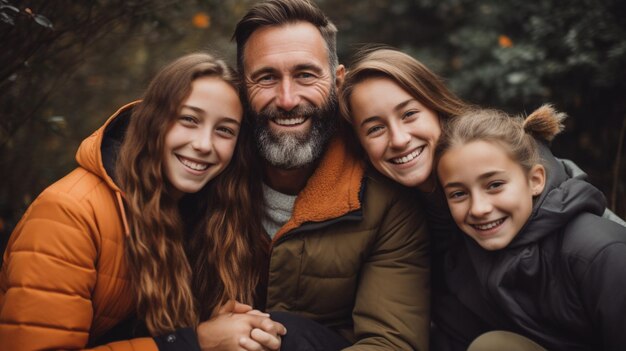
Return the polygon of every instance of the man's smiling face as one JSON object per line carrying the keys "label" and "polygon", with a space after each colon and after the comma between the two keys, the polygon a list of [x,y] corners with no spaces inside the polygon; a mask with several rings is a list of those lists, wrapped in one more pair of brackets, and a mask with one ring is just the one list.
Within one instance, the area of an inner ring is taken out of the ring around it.
{"label": "man's smiling face", "polygon": [[251,115],[255,128],[255,133],[261,154],[272,166],[285,169],[302,167],[310,164],[318,159],[333,132],[337,109],[336,85],[331,70],[326,45],[318,29],[308,22],[297,22],[292,24],[259,28],[251,35],[245,46],[243,54],[245,85]]}

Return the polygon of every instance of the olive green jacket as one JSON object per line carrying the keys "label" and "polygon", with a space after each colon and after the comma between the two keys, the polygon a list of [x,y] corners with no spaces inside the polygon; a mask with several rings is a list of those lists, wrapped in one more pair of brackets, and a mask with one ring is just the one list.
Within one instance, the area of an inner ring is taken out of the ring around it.
{"label": "olive green jacket", "polygon": [[352,157],[340,140],[333,140],[319,166],[297,198],[291,219],[277,232],[272,242],[267,293],[267,310],[272,311],[289,311],[314,320],[334,329],[355,344],[348,350],[426,350],[428,346],[429,312],[429,271],[428,240],[423,211],[407,190],[396,185],[381,175],[365,170],[362,162]]}

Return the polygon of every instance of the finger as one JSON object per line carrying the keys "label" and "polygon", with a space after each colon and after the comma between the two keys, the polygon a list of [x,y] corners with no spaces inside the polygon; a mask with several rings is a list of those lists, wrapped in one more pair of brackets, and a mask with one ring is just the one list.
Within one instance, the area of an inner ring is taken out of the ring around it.
{"label": "finger", "polygon": [[217,309],[213,314],[214,315],[226,314],[231,312],[236,304],[236,301],[234,300],[228,300]]}
{"label": "finger", "polygon": [[251,331],[250,338],[270,350],[279,350],[281,345],[281,341],[280,337],[276,335],[270,334],[258,328],[255,328]]}
{"label": "finger", "polygon": [[241,303],[235,300],[232,299],[227,301],[221,306],[219,308],[213,315],[216,315],[232,313],[245,313],[253,309],[252,308],[252,307],[246,304]]}
{"label": "finger", "polygon": [[260,316],[265,317],[270,317],[270,315],[269,313],[265,313],[255,309],[253,310],[249,310],[251,311],[245,312],[248,314]]}
{"label": "finger", "polygon": [[246,350],[247,351],[264,351],[265,349],[261,344],[254,340],[250,338],[245,337],[241,337],[239,340],[239,346]]}
{"label": "finger", "polygon": [[234,313],[246,313],[252,310],[252,306],[236,301],[235,302],[233,308],[231,312]]}
{"label": "finger", "polygon": [[268,333],[276,335],[285,335],[287,331],[285,327],[281,323],[271,320],[270,318],[252,315],[247,315],[251,318],[250,321],[250,325],[254,328],[258,328]]}

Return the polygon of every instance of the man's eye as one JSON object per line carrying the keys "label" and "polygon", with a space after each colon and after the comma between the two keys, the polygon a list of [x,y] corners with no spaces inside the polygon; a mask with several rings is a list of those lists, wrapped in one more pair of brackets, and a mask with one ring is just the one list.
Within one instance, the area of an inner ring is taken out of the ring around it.
{"label": "man's eye", "polygon": [[302,72],[298,74],[297,73],[296,78],[307,79],[315,78],[315,75],[312,74],[308,72]]}
{"label": "man's eye", "polygon": [[260,77],[256,80],[260,83],[265,83],[265,84],[273,82],[276,80],[275,76],[271,75],[265,75]]}

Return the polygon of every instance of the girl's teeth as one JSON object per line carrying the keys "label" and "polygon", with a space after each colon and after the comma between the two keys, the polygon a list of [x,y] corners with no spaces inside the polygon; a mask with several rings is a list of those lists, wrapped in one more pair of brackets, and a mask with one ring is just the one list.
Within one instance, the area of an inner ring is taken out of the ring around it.
{"label": "girl's teeth", "polygon": [[412,160],[420,155],[424,148],[424,145],[413,152],[406,156],[394,159],[392,159],[392,162],[396,164],[403,164],[408,162]]}
{"label": "girl's teeth", "polygon": [[474,225],[474,227],[480,230],[486,230],[491,229],[501,224],[504,220],[505,219],[499,219],[499,220],[492,222],[480,225]]}
{"label": "girl's teeth", "polygon": [[205,170],[208,168],[208,164],[202,163],[203,164],[199,163],[193,162],[189,160],[183,158],[179,158],[180,161],[186,166],[194,170],[201,171]]}

